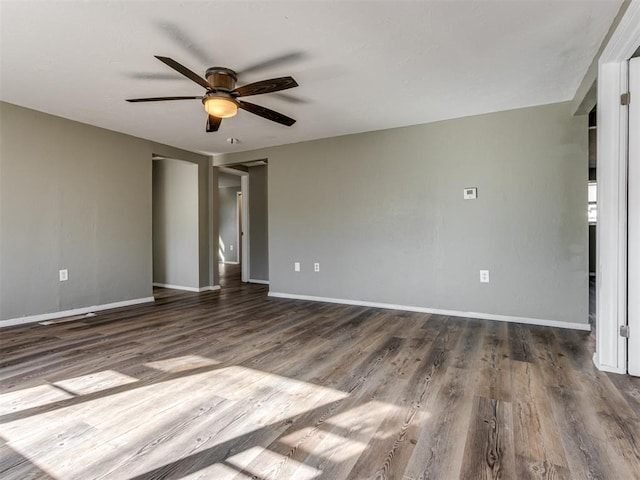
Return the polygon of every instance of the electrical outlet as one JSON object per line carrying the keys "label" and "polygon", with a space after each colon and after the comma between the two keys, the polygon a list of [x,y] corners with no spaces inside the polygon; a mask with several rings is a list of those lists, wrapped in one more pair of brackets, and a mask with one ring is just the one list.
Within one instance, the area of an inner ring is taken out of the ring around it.
{"label": "electrical outlet", "polygon": [[320,264],[316,262],[315,264],[314,262],[314,272],[319,272],[320,270]]}
{"label": "electrical outlet", "polygon": [[59,270],[59,281],[67,281],[68,279],[68,270],[66,269],[61,269],[63,270]]}
{"label": "electrical outlet", "polygon": [[232,250],[233,252],[234,248],[233,244],[230,244],[229,246],[231,252]]}
{"label": "electrical outlet", "polygon": [[294,262],[294,271],[296,272],[300,272],[300,262]]}
{"label": "electrical outlet", "polygon": [[489,271],[487,270],[480,270],[480,282],[483,283],[489,283],[490,279],[489,278]]}

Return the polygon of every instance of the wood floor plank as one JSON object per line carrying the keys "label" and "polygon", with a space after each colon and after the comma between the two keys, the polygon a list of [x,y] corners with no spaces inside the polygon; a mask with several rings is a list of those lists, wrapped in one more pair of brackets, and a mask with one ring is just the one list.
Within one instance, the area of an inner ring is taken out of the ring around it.
{"label": "wood floor plank", "polygon": [[636,418],[640,418],[640,378],[631,377],[627,375],[611,374],[607,374],[607,376],[616,389],[622,396],[627,403],[628,406],[634,411]]}
{"label": "wood floor plank", "polygon": [[[560,440],[562,441],[572,475],[577,478],[609,479],[611,472],[616,470],[607,453],[607,447],[600,442],[603,442],[592,435],[597,431],[588,427],[582,415],[588,407],[587,403],[583,402],[577,391],[565,388],[547,387],[555,420],[560,432]],[[625,465],[618,468],[620,478],[630,478]],[[591,423],[594,418],[590,418]]]}
{"label": "wood floor plank", "polygon": [[624,396],[616,389],[606,373],[595,370],[594,365],[589,365],[588,370],[580,370],[575,372],[576,377],[580,379],[583,384],[589,386],[588,391],[583,391],[579,395],[585,404],[595,412],[593,425],[592,429],[602,435],[598,437],[604,439],[613,462],[629,465],[632,471],[640,471],[640,421],[633,410],[625,400]]}
{"label": "wood floor plank", "polygon": [[415,447],[403,465],[398,461],[398,472],[392,478],[403,478],[399,475],[403,469],[403,475],[408,478],[424,480],[429,479],[454,479],[459,477],[473,403],[475,387],[478,380],[477,374],[473,371],[449,367],[438,391],[427,398],[424,407],[424,413],[415,433],[415,437],[411,438],[410,443],[415,443]]}
{"label": "wood floor plank", "polygon": [[527,362],[515,361],[511,363],[513,388],[512,407],[515,450],[517,460],[516,465],[518,478],[531,479],[571,479],[563,446],[557,434],[557,428],[537,365]]}
{"label": "wood floor plank", "polygon": [[380,479],[395,478],[403,472],[416,444],[416,439],[419,435],[421,410],[422,406],[416,400],[415,396],[405,394],[409,383],[421,366],[420,359],[428,356],[429,350],[433,348],[433,344],[425,342],[418,338],[413,338],[395,363],[391,374],[393,378],[387,384],[392,388],[387,388],[386,394],[379,393],[377,399],[394,407],[381,422],[368,443],[367,449],[362,452],[349,472],[348,478],[361,478],[371,474],[375,470],[375,477]]}
{"label": "wood floor plank", "polygon": [[492,399],[476,396],[471,414],[471,419],[460,476],[463,480],[496,479],[509,479],[516,478],[515,455],[512,425],[512,412],[510,403]]}
{"label": "wood floor plank", "polygon": [[552,330],[552,329],[536,326],[530,326],[529,330],[536,359],[536,363],[541,366],[540,371],[542,373],[544,384],[549,387],[579,390],[581,386],[573,381],[571,374],[572,369],[566,360],[566,354],[562,352],[562,348]]}
{"label": "wood floor plank", "polygon": [[479,364],[479,370],[480,382],[479,380],[476,394],[485,398],[499,400],[505,402],[511,402],[512,392],[511,372],[509,354],[510,349],[507,334],[509,325],[505,322],[493,322],[489,325],[484,337],[483,350],[483,354]]}
{"label": "wood floor plank", "polygon": [[509,356],[511,360],[523,362],[530,362],[535,361],[531,347],[532,342],[527,328],[525,325],[514,323],[507,323],[508,334]]}
{"label": "wood floor plank", "polygon": [[56,479],[40,469],[26,458],[9,446],[5,444],[0,446],[0,475],[3,478],[13,478],[25,480],[54,480]]}

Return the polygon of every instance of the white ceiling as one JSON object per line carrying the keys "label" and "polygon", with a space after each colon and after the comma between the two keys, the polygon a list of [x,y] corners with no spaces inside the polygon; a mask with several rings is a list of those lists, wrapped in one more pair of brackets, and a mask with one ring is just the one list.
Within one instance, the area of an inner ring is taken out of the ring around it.
{"label": "white ceiling", "polygon": [[[239,1],[23,1],[0,1],[1,100],[132,135],[198,152],[221,153],[414,124],[572,99],[622,0],[486,1]],[[247,99],[298,119],[294,127],[284,127],[241,110],[235,118],[224,120],[218,133],[205,133],[206,115],[199,100],[137,104],[125,103],[126,98],[153,96],[202,95],[203,89],[155,59],[153,55],[169,56],[202,75],[208,66],[223,66],[238,70],[283,56],[284,62],[240,75],[238,85],[291,74],[301,86],[288,91],[295,101],[270,94]],[[236,146],[226,142],[228,136],[241,139]],[[139,77],[161,75],[164,79]]]}

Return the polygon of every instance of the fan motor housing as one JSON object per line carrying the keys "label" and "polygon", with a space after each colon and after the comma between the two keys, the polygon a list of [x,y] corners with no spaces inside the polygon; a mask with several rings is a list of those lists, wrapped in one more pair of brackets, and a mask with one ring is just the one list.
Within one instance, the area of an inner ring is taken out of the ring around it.
{"label": "fan motor housing", "polygon": [[207,81],[217,89],[222,89],[230,91],[234,89],[237,81],[237,75],[235,71],[224,67],[212,67],[207,69],[205,74]]}

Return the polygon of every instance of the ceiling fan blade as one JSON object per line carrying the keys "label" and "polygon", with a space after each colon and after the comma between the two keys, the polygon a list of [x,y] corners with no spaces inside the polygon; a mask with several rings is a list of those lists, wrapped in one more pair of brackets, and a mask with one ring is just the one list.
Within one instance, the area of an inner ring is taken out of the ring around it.
{"label": "ceiling fan blade", "polygon": [[303,59],[306,55],[302,52],[289,52],[280,56],[256,63],[245,68],[237,72],[238,75],[242,75],[264,69]]}
{"label": "ceiling fan blade", "polygon": [[292,125],[297,121],[293,119],[282,114],[262,106],[242,101],[237,101],[238,106],[243,109],[249,112],[280,124],[288,126]]}
{"label": "ceiling fan blade", "polygon": [[214,116],[212,115],[208,115],[207,123],[206,128],[206,132],[217,132],[221,124],[222,119]]}
{"label": "ceiling fan blade", "polygon": [[188,78],[202,86],[209,91],[213,91],[213,86],[209,84],[209,82],[191,70],[172,59],[167,57],[154,56],[159,60]]}
{"label": "ceiling fan blade", "polygon": [[299,86],[297,83],[292,77],[283,77],[260,81],[242,86],[232,91],[233,94],[239,97],[249,96],[270,93],[292,88]]}
{"label": "ceiling fan blade", "polygon": [[140,102],[147,102],[164,101],[179,100],[202,99],[202,96],[175,96],[173,97],[154,97],[146,98],[126,99],[127,102],[133,102],[131,103]]}
{"label": "ceiling fan blade", "polygon": [[127,73],[125,74],[127,78],[135,79],[150,80],[181,80],[182,77],[174,73],[168,73],[164,74],[152,72],[136,72],[132,73]]}
{"label": "ceiling fan blade", "polygon": [[308,100],[291,94],[285,93],[274,93],[273,96],[278,98],[289,103],[298,104],[305,104],[310,102]]}
{"label": "ceiling fan blade", "polygon": [[169,22],[161,22],[157,24],[158,28],[166,32],[168,36],[174,40],[178,44],[202,63],[206,65],[213,63],[205,50],[192,39],[187,32],[176,24]]}

